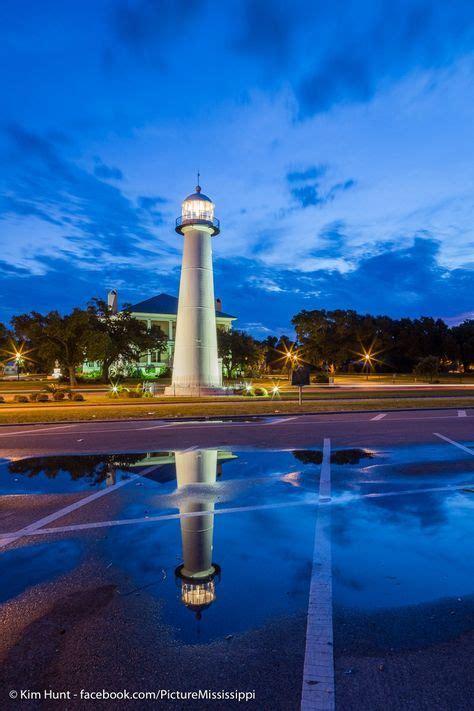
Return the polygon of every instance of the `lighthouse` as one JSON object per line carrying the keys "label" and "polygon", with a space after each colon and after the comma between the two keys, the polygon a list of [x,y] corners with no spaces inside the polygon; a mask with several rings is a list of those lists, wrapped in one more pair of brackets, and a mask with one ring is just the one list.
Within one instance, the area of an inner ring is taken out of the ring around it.
{"label": "lighthouse", "polygon": [[195,396],[226,393],[222,386],[222,375],[217,348],[216,311],[214,292],[212,253],[212,238],[220,233],[219,221],[214,215],[215,205],[209,197],[203,194],[199,183],[194,192],[183,200],[181,216],[176,219],[176,232],[184,237],[172,377],[172,385],[165,390],[165,394]]}

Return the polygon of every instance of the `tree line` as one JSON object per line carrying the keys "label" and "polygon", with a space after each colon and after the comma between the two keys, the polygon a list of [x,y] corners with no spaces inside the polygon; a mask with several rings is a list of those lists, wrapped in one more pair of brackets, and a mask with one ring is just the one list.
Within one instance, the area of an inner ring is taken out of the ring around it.
{"label": "tree line", "polygon": [[71,385],[77,384],[77,371],[85,361],[97,361],[101,363],[102,379],[107,383],[111,366],[118,361],[129,362],[138,362],[141,353],[151,350],[163,351],[166,347],[167,336],[156,326],[148,329],[146,323],[135,319],[127,307],[118,313],[114,313],[104,300],[95,298],[91,301],[86,309],[74,308],[71,313],[64,315],[55,310],[44,315],[35,311],[12,318],[12,331],[8,331],[4,325],[0,328],[0,344],[4,360],[24,359],[26,366],[34,372],[51,372],[57,362],[63,373],[67,373]]}
{"label": "tree line", "polygon": [[[405,373],[416,370],[433,375],[439,369],[468,371],[474,363],[474,319],[450,328],[443,320],[429,317],[394,319],[388,316],[363,315],[351,310],[302,310],[292,319],[297,339],[272,336],[260,341],[242,330],[218,331],[218,352],[222,359],[224,376],[228,378],[251,377],[283,371],[292,364],[287,355],[297,353],[299,362],[309,364],[314,370],[348,372],[362,369],[365,354],[370,353],[370,368],[378,371]],[[13,360],[15,353],[32,354],[25,357],[25,367],[34,372],[51,372],[57,362],[73,386],[77,381],[77,372],[87,360],[101,363],[102,380],[108,382],[111,366],[118,362],[137,363],[141,354],[153,350],[162,353],[167,349],[167,337],[156,325],[148,329],[146,323],[133,317],[128,307],[115,314],[103,299],[91,299],[86,309],[76,308],[64,316],[55,310],[43,315],[35,311],[13,317],[11,331],[0,323],[0,349],[3,361]]]}
{"label": "tree line", "polygon": [[303,357],[314,366],[325,369],[333,366],[336,371],[349,371],[362,363],[365,354],[370,353],[373,358],[373,367],[380,371],[405,373],[412,372],[422,360],[429,358],[436,359],[441,369],[468,371],[474,363],[474,320],[469,320],[450,328],[443,320],[429,317],[395,319],[385,315],[377,316],[359,314],[352,310],[302,310],[292,320]]}

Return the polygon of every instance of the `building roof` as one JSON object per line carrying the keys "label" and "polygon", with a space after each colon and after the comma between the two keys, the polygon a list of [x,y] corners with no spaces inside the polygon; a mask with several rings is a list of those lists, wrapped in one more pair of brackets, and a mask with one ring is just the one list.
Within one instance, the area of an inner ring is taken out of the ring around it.
{"label": "building roof", "polygon": [[[168,294],[162,293],[131,306],[130,310],[134,313],[161,314],[177,315],[178,309],[178,298]],[[236,317],[224,312],[216,310],[216,316],[229,319],[236,319]]]}

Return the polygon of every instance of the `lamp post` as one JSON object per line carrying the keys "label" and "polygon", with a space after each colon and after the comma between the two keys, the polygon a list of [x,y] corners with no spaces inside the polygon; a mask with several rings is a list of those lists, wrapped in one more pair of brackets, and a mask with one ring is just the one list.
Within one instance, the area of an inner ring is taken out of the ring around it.
{"label": "lamp post", "polygon": [[369,353],[365,353],[364,357],[365,365],[367,369],[366,374],[366,381],[370,380],[369,379],[369,369],[371,365],[371,357]]}
{"label": "lamp post", "polygon": [[15,361],[17,369],[17,380],[20,381],[20,373],[21,367],[23,363],[23,359],[21,353],[17,352],[15,355]]}

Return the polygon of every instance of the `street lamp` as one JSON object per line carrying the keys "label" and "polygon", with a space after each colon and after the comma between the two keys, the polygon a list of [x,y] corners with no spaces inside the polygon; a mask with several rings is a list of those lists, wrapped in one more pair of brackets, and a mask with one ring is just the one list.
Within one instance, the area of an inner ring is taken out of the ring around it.
{"label": "street lamp", "polygon": [[17,369],[17,379],[19,382],[20,378],[20,373],[21,367],[23,363],[23,359],[21,353],[17,352],[15,355],[15,361]]}

